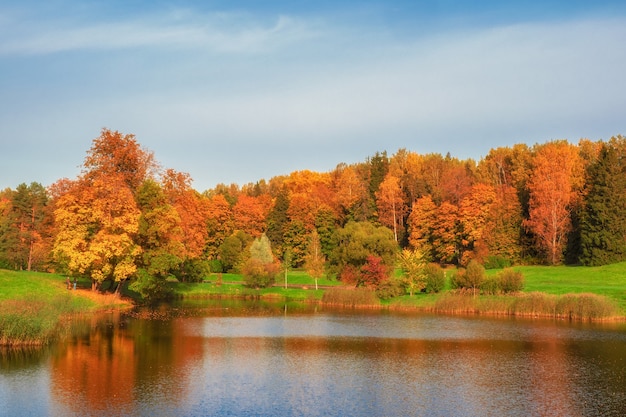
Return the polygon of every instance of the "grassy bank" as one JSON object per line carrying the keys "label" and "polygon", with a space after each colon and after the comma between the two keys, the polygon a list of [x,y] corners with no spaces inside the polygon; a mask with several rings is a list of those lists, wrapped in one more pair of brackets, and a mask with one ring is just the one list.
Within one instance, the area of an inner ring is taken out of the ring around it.
{"label": "grassy bank", "polygon": [[[173,283],[172,288],[176,296],[186,298],[232,297],[237,298],[262,298],[309,301],[314,300],[334,305],[384,308],[470,314],[491,314],[550,317],[562,317],[577,320],[611,320],[626,317],[626,262],[602,267],[538,266],[524,266],[516,267],[525,277],[525,287],[523,292],[515,295],[473,297],[449,291],[449,286],[441,294],[420,294],[400,297],[383,303],[371,295],[341,289],[341,282],[325,279],[317,283],[327,288],[313,292],[314,281],[302,271],[291,271],[288,277],[288,285],[299,285],[307,288],[285,288],[276,287],[260,290],[254,290],[244,287],[242,276],[234,274],[222,274],[221,279],[216,274],[209,277],[204,283],[194,284]],[[493,275],[499,271],[488,271]]]}
{"label": "grassy bank", "polygon": [[[24,272],[0,270],[0,345],[43,345],[55,338],[63,331],[68,317],[74,314],[88,313],[125,307],[131,305],[115,296],[95,294],[88,290],[80,289],[76,291],[66,290],[65,277],[60,275],[32,272]],[[89,286],[89,282],[80,282],[81,286]]]}

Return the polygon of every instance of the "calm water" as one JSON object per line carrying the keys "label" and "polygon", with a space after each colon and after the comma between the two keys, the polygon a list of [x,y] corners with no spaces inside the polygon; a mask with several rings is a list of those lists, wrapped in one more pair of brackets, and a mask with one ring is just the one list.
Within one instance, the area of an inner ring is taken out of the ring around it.
{"label": "calm water", "polygon": [[0,416],[475,416],[626,416],[626,324],[591,325],[562,322],[398,314],[379,312],[354,313],[309,307],[279,306],[211,302],[127,315],[113,314],[77,324],[72,339],[41,352],[5,351],[0,355]]}

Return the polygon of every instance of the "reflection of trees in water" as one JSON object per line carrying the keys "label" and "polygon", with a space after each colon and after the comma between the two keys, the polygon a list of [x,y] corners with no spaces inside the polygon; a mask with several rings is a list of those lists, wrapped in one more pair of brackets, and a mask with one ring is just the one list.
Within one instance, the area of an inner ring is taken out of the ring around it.
{"label": "reflection of trees in water", "polygon": [[[87,404],[90,410],[108,410],[113,409],[122,414],[131,414],[140,403],[152,401],[162,403],[166,401],[176,405],[185,397],[186,386],[191,382],[181,378],[177,370],[188,366],[187,362],[195,360],[202,355],[201,343],[192,339],[182,340],[180,328],[174,320],[139,320],[117,313],[84,321],[82,331],[64,345],[64,349],[53,357],[51,376],[51,390],[54,398],[74,413],[81,414],[81,408]],[[166,390],[155,392],[151,387],[156,383]],[[159,397],[163,392],[167,392],[167,398]]]}

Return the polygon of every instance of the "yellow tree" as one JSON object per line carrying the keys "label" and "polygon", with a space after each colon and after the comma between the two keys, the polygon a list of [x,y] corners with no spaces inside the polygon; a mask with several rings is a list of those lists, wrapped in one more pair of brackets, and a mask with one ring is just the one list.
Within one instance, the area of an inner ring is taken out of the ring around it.
{"label": "yellow tree", "polygon": [[539,247],[546,252],[548,261],[552,264],[557,264],[561,262],[568,232],[571,230],[571,211],[577,199],[577,192],[582,185],[583,176],[581,159],[577,148],[566,141],[553,141],[537,147],[533,161],[533,170],[528,183],[528,188],[530,193],[529,206],[529,217],[525,222],[526,227],[533,233],[537,240]]}
{"label": "yellow tree", "polygon": [[398,177],[388,173],[376,192],[376,202],[378,210],[378,217],[380,222],[393,230],[395,242],[398,242],[398,228],[404,228],[403,221],[407,210],[404,204],[403,195]]}
{"label": "yellow tree", "polygon": [[404,273],[404,281],[409,291],[410,297],[416,292],[421,292],[426,286],[426,273],[427,259],[421,251],[417,249],[404,249],[398,256],[398,260]]}
{"label": "yellow tree", "polygon": [[57,233],[53,251],[57,262],[65,266],[70,274],[76,276],[89,276],[92,281],[92,291],[101,288],[102,283],[109,280],[117,284],[116,291],[120,288],[122,282],[134,275],[136,268],[135,261],[141,250],[134,240],[138,230],[140,212],[135,203],[134,197],[121,175],[111,175],[106,177],[98,176],[88,179],[81,179],[74,183],[73,187],[56,200],[54,214]]}

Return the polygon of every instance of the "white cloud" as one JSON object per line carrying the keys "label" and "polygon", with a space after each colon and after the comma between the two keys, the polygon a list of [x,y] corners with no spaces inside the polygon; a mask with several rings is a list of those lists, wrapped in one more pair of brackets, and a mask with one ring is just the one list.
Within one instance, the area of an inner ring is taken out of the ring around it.
{"label": "white cloud", "polygon": [[110,22],[86,22],[69,19],[45,22],[31,21],[11,21],[3,31],[3,40],[0,44],[0,55],[24,55],[51,54],[67,51],[92,50],[108,50],[149,47],[162,48],[181,47],[185,48],[204,49],[220,53],[260,53],[295,42],[317,36],[317,30],[300,20],[286,16],[278,16],[272,21],[264,22],[256,21],[245,15],[229,13],[193,14],[187,11],[179,10],[163,15],[153,16]]}

